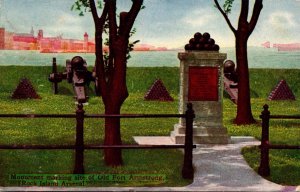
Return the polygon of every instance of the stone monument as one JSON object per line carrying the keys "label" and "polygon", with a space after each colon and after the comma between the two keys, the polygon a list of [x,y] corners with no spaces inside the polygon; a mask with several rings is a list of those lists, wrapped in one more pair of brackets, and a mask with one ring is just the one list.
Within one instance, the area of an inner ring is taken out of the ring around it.
{"label": "stone monument", "polygon": [[[186,51],[178,53],[178,57],[180,60],[180,91],[179,112],[183,114],[186,110],[186,103],[191,102],[195,111],[195,116],[193,130],[194,136],[193,140],[195,144],[227,144],[229,141],[227,130],[223,125],[223,63],[227,56],[223,53],[219,53],[219,46],[213,45],[214,41],[207,32],[203,34],[197,32],[194,37],[190,40],[190,44],[185,46]],[[177,144],[183,144],[185,140],[185,121],[183,117],[179,122],[180,123],[174,125],[174,131],[171,132],[171,139]],[[205,45],[197,45],[197,42],[203,42]]]}

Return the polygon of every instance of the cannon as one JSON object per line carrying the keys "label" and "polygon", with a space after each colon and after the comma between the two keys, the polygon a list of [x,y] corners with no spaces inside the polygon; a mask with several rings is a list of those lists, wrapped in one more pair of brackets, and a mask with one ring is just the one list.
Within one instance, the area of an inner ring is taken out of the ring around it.
{"label": "cannon", "polygon": [[224,76],[226,77],[230,80],[236,83],[238,82],[238,76],[236,71],[235,64],[232,60],[226,60],[224,64]]}
{"label": "cannon", "polygon": [[86,93],[86,87],[89,86],[90,82],[93,81],[95,82],[95,78],[92,74],[92,72],[88,71],[86,62],[83,58],[79,56],[75,56],[70,60],[66,60],[66,64],[65,71],[63,72],[57,72],[57,69],[56,58],[53,58],[52,72],[49,76],[49,81],[53,83],[53,86],[54,94],[58,94],[58,83],[62,82],[62,80],[67,80],[67,82],[72,84],[75,95],[75,97],[78,103],[83,103],[87,102],[88,97]]}
{"label": "cannon", "polygon": [[235,67],[235,63],[231,60],[227,60],[226,62],[225,60],[224,67],[224,76],[229,80],[233,82],[234,83],[230,84],[230,88],[237,88],[238,80],[238,75]]}

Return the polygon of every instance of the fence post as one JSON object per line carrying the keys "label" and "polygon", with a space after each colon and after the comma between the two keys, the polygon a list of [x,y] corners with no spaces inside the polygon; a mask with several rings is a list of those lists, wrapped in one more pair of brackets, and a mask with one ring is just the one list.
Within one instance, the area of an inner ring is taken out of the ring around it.
{"label": "fence post", "polygon": [[195,117],[194,111],[191,103],[188,103],[187,106],[187,110],[185,114],[186,122],[185,144],[184,151],[184,161],[182,171],[182,177],[185,179],[193,179],[194,177],[193,158],[193,153],[192,155],[193,149],[193,120]]}
{"label": "fence post", "polygon": [[77,107],[76,114],[76,122],[77,120],[76,127],[76,134],[75,153],[75,164],[73,173],[76,174],[83,174],[84,172],[84,139],[83,135],[84,115],[85,111],[83,110],[83,106],[80,102]]}
{"label": "fence post", "polygon": [[270,174],[269,155],[269,126],[270,112],[268,109],[269,107],[266,103],[263,107],[264,109],[261,114],[260,117],[262,120],[262,131],[261,144],[260,148],[261,152],[260,165],[258,171],[259,175],[264,176],[269,176]]}
{"label": "fence post", "polygon": [[[54,56],[52,64],[52,72],[55,76],[57,73],[57,68],[56,59]],[[53,83],[54,94],[58,94],[58,82],[55,80]]]}

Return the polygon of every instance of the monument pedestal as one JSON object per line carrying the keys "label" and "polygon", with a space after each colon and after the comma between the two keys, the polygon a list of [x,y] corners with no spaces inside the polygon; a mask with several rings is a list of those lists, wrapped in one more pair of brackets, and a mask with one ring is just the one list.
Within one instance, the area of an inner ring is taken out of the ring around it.
{"label": "monument pedestal", "polygon": [[[193,108],[196,116],[194,120],[193,131],[194,136],[193,138],[194,144],[225,144],[229,143],[229,138],[227,133],[227,129],[223,126],[223,63],[226,58],[226,54],[221,53],[214,51],[189,51],[187,52],[179,53],[178,57],[180,60],[180,98],[179,113],[184,113],[186,110],[186,105],[189,101],[193,104]],[[181,118],[178,124],[174,124],[174,131],[171,132],[171,137],[176,144],[183,144],[185,140],[185,119]]]}
{"label": "monument pedestal", "polygon": [[[193,135],[194,133],[193,139],[193,143],[196,144],[228,144],[229,142],[229,138],[227,134],[227,130],[224,128],[218,127],[220,128],[214,128],[202,127],[194,126],[193,129]],[[175,124],[174,127],[174,131],[171,132],[171,139],[177,144],[184,144],[185,140],[185,136],[184,131],[185,131],[185,127],[179,124]]]}

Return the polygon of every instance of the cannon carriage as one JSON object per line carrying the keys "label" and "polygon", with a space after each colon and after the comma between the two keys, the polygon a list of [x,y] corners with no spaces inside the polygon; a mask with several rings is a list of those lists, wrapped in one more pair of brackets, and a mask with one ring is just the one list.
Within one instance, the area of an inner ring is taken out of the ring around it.
{"label": "cannon carriage", "polygon": [[[89,86],[91,81],[95,82],[96,77],[95,78],[95,73],[88,71],[86,62],[83,58],[79,56],[75,56],[70,60],[66,60],[66,66],[64,72],[59,72],[57,71],[57,67],[56,58],[53,58],[52,68],[52,72],[49,76],[49,81],[53,83],[53,88],[54,94],[58,94],[58,83],[62,82],[63,80],[67,80],[67,82],[73,85],[74,95],[75,93],[75,98],[78,103],[86,103],[88,99],[86,88]],[[95,93],[98,94],[98,89],[99,91],[97,84],[95,83]]]}

